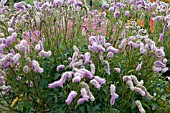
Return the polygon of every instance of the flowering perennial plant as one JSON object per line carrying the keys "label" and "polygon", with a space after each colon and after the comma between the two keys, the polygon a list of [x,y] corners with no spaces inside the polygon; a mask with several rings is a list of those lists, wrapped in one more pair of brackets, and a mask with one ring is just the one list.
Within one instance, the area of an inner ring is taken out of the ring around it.
{"label": "flowering perennial plant", "polygon": [[103,2],[100,9],[90,9],[86,1],[74,0],[41,0],[41,2],[37,0],[33,1],[32,5],[28,4],[24,1],[16,3],[12,6],[6,6],[7,0],[1,0],[0,5],[0,100],[0,112],[21,112],[26,113],[30,112],[47,113],[67,113],[71,112],[78,113],[94,113],[92,112],[105,113],[115,112],[118,113],[142,113],[161,112],[166,113],[170,112],[170,93],[169,78],[170,56],[170,40],[168,37],[170,34],[170,9],[169,4],[158,0],[153,2],[142,0],[123,0],[121,1],[113,0],[109,3]]}

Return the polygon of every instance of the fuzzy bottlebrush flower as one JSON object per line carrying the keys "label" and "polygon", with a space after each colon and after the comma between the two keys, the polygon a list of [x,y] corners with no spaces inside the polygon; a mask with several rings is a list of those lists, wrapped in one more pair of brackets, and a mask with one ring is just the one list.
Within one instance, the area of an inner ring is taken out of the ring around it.
{"label": "fuzzy bottlebrush flower", "polygon": [[[4,44],[6,41],[6,39],[5,38],[0,38],[0,44]],[[3,36],[2,37],[4,37],[4,33]],[[1,37],[1,33],[0,36]]]}
{"label": "fuzzy bottlebrush flower", "polygon": [[76,71],[81,74],[83,74],[81,75],[88,77],[86,78],[92,79],[93,77],[92,73],[86,69],[80,69]]}
{"label": "fuzzy bottlebrush flower", "polygon": [[140,71],[142,67],[142,63],[140,64],[138,64],[136,68],[136,71]]}
{"label": "fuzzy bottlebrush flower", "polygon": [[91,60],[91,56],[89,52],[86,52],[84,55],[84,62],[88,64],[88,62],[89,64]]}
{"label": "fuzzy bottlebrush flower", "polygon": [[6,72],[1,70],[0,68],[0,76],[4,76],[5,77],[6,76]]}
{"label": "fuzzy bottlebrush flower", "polygon": [[157,58],[161,57],[165,57],[165,53],[163,49],[159,48],[161,49],[156,49],[155,52],[156,57],[159,57]]}
{"label": "fuzzy bottlebrush flower", "polygon": [[81,81],[81,80],[84,76],[81,74],[77,72],[75,73],[74,74],[74,79],[73,77],[72,82],[76,82],[76,83]]}
{"label": "fuzzy bottlebrush flower", "polygon": [[34,84],[31,80],[30,83],[30,87],[33,87]]}
{"label": "fuzzy bottlebrush flower", "polygon": [[22,56],[18,53],[17,53],[12,57],[12,61],[16,64],[17,64],[19,60],[21,57]]}
{"label": "fuzzy bottlebrush flower", "polygon": [[126,83],[132,91],[133,91],[135,87],[134,86],[132,80],[130,76],[123,76],[123,81],[126,81]]}
{"label": "fuzzy bottlebrush flower", "polygon": [[165,58],[161,61],[165,64],[166,64],[168,60]]}
{"label": "fuzzy bottlebrush flower", "polygon": [[122,39],[124,39],[126,35],[126,32],[124,30],[122,33]]}
{"label": "fuzzy bottlebrush flower", "polygon": [[74,45],[73,48],[75,52],[80,53],[79,49],[77,48],[78,47]]}
{"label": "fuzzy bottlebrush flower", "polygon": [[77,92],[75,91],[71,91],[68,96],[66,100],[64,101],[69,105],[70,105],[75,97],[77,96]]}
{"label": "fuzzy bottlebrush flower", "polygon": [[4,47],[5,49],[5,44],[1,43],[3,44],[0,44],[0,53],[3,53]]}
{"label": "fuzzy bottlebrush flower", "polygon": [[162,42],[164,37],[164,33],[161,33],[159,37],[158,42]]}
{"label": "fuzzy bottlebrush flower", "polygon": [[92,75],[95,75],[95,65],[94,64],[90,64],[91,72]]}
{"label": "fuzzy bottlebrush flower", "polygon": [[119,96],[119,95],[115,93],[116,91],[116,87],[112,84],[111,83],[110,89],[110,93],[111,97],[110,104],[113,105],[114,105],[115,101]]}
{"label": "fuzzy bottlebrush flower", "polygon": [[18,2],[20,3],[15,3],[14,5],[15,9],[20,10],[25,10],[25,7],[26,3],[24,2]]}
{"label": "fuzzy bottlebrush flower", "polygon": [[94,44],[92,43],[97,42],[97,40],[95,36],[91,36],[90,38],[89,36],[89,40],[90,44]]}
{"label": "fuzzy bottlebrush flower", "polygon": [[119,68],[114,68],[114,70],[118,73],[122,72],[121,71],[121,69]]}
{"label": "fuzzy bottlebrush flower", "polygon": [[124,15],[127,16],[129,15],[129,11],[125,11]]}
{"label": "fuzzy bottlebrush flower", "polygon": [[26,64],[23,68],[23,72],[26,74],[30,71],[30,67],[27,65]]}
{"label": "fuzzy bottlebrush flower", "polygon": [[153,98],[153,96],[151,96],[149,92],[147,90],[143,85],[138,84],[137,87],[141,88],[145,93],[145,95],[149,100]]}
{"label": "fuzzy bottlebrush flower", "polygon": [[140,88],[136,87],[133,89],[138,93],[143,96],[145,96],[145,92]]}
{"label": "fuzzy bottlebrush flower", "polygon": [[116,10],[114,13],[114,18],[118,18],[120,15],[120,11]]}
{"label": "fuzzy bottlebrush flower", "polygon": [[163,68],[159,67],[153,66],[152,69],[155,73],[159,73],[162,69]]}
{"label": "fuzzy bottlebrush flower", "polygon": [[35,72],[37,72],[41,73],[45,70],[44,69],[40,67],[39,63],[35,60],[33,60],[32,63],[32,67]]}
{"label": "fuzzy bottlebrush flower", "polygon": [[6,54],[8,55],[4,55],[0,56],[2,57],[0,60],[0,67],[1,67],[5,69],[7,69],[9,65],[9,64],[12,60],[13,54],[11,53]]}
{"label": "fuzzy bottlebrush flower", "polygon": [[81,88],[80,93],[81,91],[81,94],[84,99],[84,100],[88,101],[90,97],[89,97],[85,88]]}
{"label": "fuzzy bottlebrush flower", "polygon": [[77,76],[73,78],[72,81],[72,82],[76,82],[76,83],[81,81],[82,78],[79,76]]}
{"label": "fuzzy bottlebrush flower", "polygon": [[0,84],[5,85],[6,78],[4,76],[0,76]]}
{"label": "fuzzy bottlebrush flower", "polygon": [[65,68],[65,66],[64,65],[60,65],[58,66],[57,66],[56,70],[58,71]]}
{"label": "fuzzy bottlebrush flower", "polygon": [[141,113],[146,113],[146,112],[142,106],[141,102],[138,100],[136,100],[136,104],[140,112]]}
{"label": "fuzzy bottlebrush flower", "polygon": [[75,51],[71,59],[73,61],[70,63],[73,63],[77,61],[78,53],[76,52]]}
{"label": "fuzzy bottlebrush flower", "polygon": [[70,5],[74,4],[75,0],[69,0],[67,1],[68,5]]}
{"label": "fuzzy bottlebrush flower", "polygon": [[104,64],[106,64],[106,72],[109,76],[110,74],[110,66],[108,62],[109,61],[104,60],[103,63]]}
{"label": "fuzzy bottlebrush flower", "polygon": [[98,76],[94,76],[94,79],[101,85],[105,84],[106,82],[106,80],[105,79]]}
{"label": "fuzzy bottlebrush flower", "polygon": [[96,52],[95,48],[93,46],[89,45],[88,44],[88,49],[94,53]]}
{"label": "fuzzy bottlebrush flower", "polygon": [[110,43],[106,43],[103,45],[107,48],[112,45]]}
{"label": "fuzzy bottlebrush flower", "polygon": [[75,1],[75,6],[76,6],[79,7],[77,6],[81,7],[82,6],[82,2],[78,1],[76,3]]}
{"label": "fuzzy bottlebrush flower", "polygon": [[41,51],[40,46],[39,44],[36,44],[35,49],[35,50],[39,51],[40,49]]}
{"label": "fuzzy bottlebrush flower", "polygon": [[154,66],[164,68],[166,67],[166,64],[165,64],[160,61],[156,61],[155,63],[154,61]]}
{"label": "fuzzy bottlebrush flower", "polygon": [[133,48],[138,48],[140,45],[133,42],[134,41],[129,41],[128,44],[130,46]]}
{"label": "fuzzy bottlebrush flower", "polygon": [[83,60],[81,58],[78,62],[70,63],[70,67],[75,68],[83,65]]}
{"label": "fuzzy bottlebrush flower", "polygon": [[[120,45],[119,46],[120,49],[123,49],[124,47],[124,50],[127,44],[127,39],[123,38]],[[130,38],[129,39],[130,41]]]}
{"label": "fuzzy bottlebrush flower", "polygon": [[14,29],[12,28],[8,28],[8,32],[12,34],[14,31]]}
{"label": "fuzzy bottlebrush flower", "polygon": [[77,100],[77,105],[83,104],[86,100],[83,98],[81,98]]}
{"label": "fuzzy bottlebrush flower", "polygon": [[37,54],[41,57],[47,57],[51,56],[52,52],[51,54],[51,51],[45,52],[47,51],[42,50]]}
{"label": "fuzzy bottlebrush flower", "polygon": [[115,48],[111,46],[110,45],[107,49],[108,52],[114,52],[112,53],[117,54],[118,53],[118,49]]}
{"label": "fuzzy bottlebrush flower", "polygon": [[97,48],[99,52],[105,52],[105,48],[100,45],[98,45]]}
{"label": "fuzzy bottlebrush flower", "polygon": [[54,4],[57,5],[62,5],[63,4],[63,0],[54,0]]}
{"label": "fuzzy bottlebrush flower", "polygon": [[6,2],[8,1],[6,0],[1,0],[0,5],[0,7],[4,7]]}
{"label": "fuzzy bottlebrush flower", "polygon": [[162,73],[164,73],[168,71],[169,69],[170,68],[166,67],[162,69]]}
{"label": "fuzzy bottlebrush flower", "polygon": [[107,56],[108,58],[112,58],[114,55],[114,53],[110,52],[108,52]]}
{"label": "fuzzy bottlebrush flower", "polygon": [[52,83],[48,84],[48,88],[62,87],[63,87],[63,85],[66,81],[66,80],[71,78],[73,73],[74,72],[69,71],[68,72],[64,72],[62,75],[61,79]]}
{"label": "fuzzy bottlebrush flower", "polygon": [[96,87],[96,88],[100,90],[101,85],[99,84],[97,80],[93,79],[89,81],[91,82],[90,83]]}
{"label": "fuzzy bottlebrush flower", "polygon": [[81,87],[82,87],[86,89],[87,93],[90,98],[88,98],[92,101],[96,100],[95,99],[93,95],[90,91],[89,85],[87,83],[83,82],[80,83]]}
{"label": "fuzzy bottlebrush flower", "polygon": [[47,1],[46,3],[42,4],[41,8],[40,6],[41,11],[45,11],[50,5]]}
{"label": "fuzzy bottlebrush flower", "polygon": [[109,10],[109,12],[114,12],[115,8],[114,7],[110,7]]}
{"label": "fuzzy bottlebrush flower", "polygon": [[136,77],[137,76],[131,75],[130,76],[132,81],[137,85],[139,84],[142,85],[144,84],[144,81],[142,80],[139,82]]}
{"label": "fuzzy bottlebrush flower", "polygon": [[19,75],[16,79],[17,81],[21,81],[22,77],[20,76]]}
{"label": "fuzzy bottlebrush flower", "polygon": [[27,44],[26,40],[22,40],[21,39],[20,44],[16,45],[15,46],[16,49],[20,51],[26,51],[27,49]]}
{"label": "fuzzy bottlebrush flower", "polygon": [[110,5],[106,3],[102,5],[102,8],[107,9],[109,6]]}

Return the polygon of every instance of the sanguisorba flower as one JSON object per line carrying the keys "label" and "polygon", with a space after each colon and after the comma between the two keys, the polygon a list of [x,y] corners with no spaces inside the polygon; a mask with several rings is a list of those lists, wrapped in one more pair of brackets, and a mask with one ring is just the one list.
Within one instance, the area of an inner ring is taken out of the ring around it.
{"label": "sanguisorba flower", "polygon": [[119,96],[119,95],[114,92],[116,92],[116,88],[115,85],[111,84],[110,89],[110,93],[111,97],[110,102],[111,105],[114,105],[115,101]]}
{"label": "sanguisorba flower", "polygon": [[58,71],[65,68],[65,66],[64,65],[60,65],[58,66],[57,66],[56,70]]}
{"label": "sanguisorba flower", "polygon": [[77,93],[76,91],[71,91],[68,96],[66,100],[64,101],[69,105],[70,105],[75,97],[76,97]]}
{"label": "sanguisorba flower", "polygon": [[110,74],[110,66],[108,62],[109,61],[104,60],[103,63],[104,64],[106,65],[106,72],[109,76]]}
{"label": "sanguisorba flower", "polygon": [[141,113],[146,113],[146,112],[142,106],[141,102],[138,100],[136,100],[136,104],[140,112]]}

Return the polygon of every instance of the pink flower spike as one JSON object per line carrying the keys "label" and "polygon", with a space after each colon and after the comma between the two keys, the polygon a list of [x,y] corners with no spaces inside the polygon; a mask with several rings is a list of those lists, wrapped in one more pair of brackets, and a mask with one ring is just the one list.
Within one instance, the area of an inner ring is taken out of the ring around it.
{"label": "pink flower spike", "polygon": [[136,66],[136,71],[140,71],[142,67],[142,62],[141,64],[138,64],[137,68]]}
{"label": "pink flower spike", "polygon": [[76,97],[77,93],[78,92],[72,91],[71,91],[68,96],[66,100],[64,101],[69,105],[70,105],[75,97]]}
{"label": "pink flower spike", "polygon": [[121,69],[120,71],[120,68],[115,68],[114,70],[118,73],[120,73]]}
{"label": "pink flower spike", "polygon": [[85,99],[83,98],[79,98],[81,99],[77,100],[77,105],[83,104],[85,101]]}
{"label": "pink flower spike", "polygon": [[65,66],[64,65],[60,65],[58,66],[57,66],[56,70],[58,71],[65,68]]}
{"label": "pink flower spike", "polygon": [[107,81],[103,78],[98,77],[100,76],[95,76],[94,79],[101,85],[105,84],[106,82]]}

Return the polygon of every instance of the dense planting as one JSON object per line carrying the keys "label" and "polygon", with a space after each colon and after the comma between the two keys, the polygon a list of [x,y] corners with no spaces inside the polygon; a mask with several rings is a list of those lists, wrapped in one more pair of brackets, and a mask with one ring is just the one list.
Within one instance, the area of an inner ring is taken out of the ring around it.
{"label": "dense planting", "polygon": [[110,3],[104,2],[100,9],[91,8],[85,1],[69,0],[41,0],[41,2],[35,0],[32,5],[22,2],[16,3],[12,6],[5,6],[6,0],[1,0],[0,5],[0,96],[0,111],[11,112],[29,113],[33,112],[44,113],[130,113],[166,113],[170,112],[170,87],[169,83],[170,51],[170,9],[169,4],[159,1],[153,2],[142,0],[124,0],[120,1],[112,0]]}

